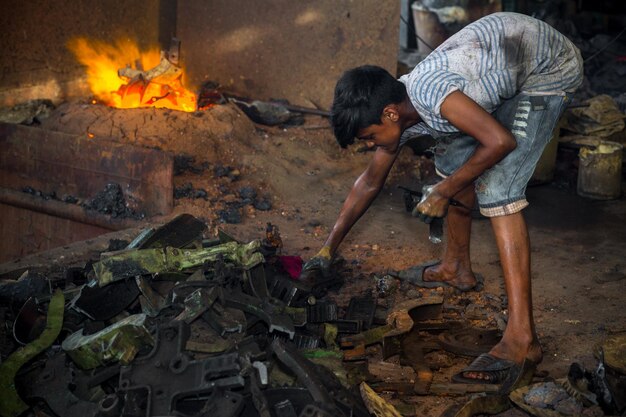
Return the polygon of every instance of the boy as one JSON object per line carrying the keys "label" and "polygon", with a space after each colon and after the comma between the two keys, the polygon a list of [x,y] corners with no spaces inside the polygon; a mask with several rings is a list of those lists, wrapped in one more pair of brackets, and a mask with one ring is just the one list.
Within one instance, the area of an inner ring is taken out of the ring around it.
{"label": "boy", "polygon": [[[415,134],[431,134],[437,141],[435,167],[443,180],[427,190],[413,214],[427,221],[435,217],[448,217],[447,244],[441,263],[423,268],[423,281],[440,281],[466,292],[477,284],[469,259],[471,217],[467,207],[473,207],[477,198],[481,214],[490,218],[496,239],[508,297],[509,320],[501,341],[454,377],[454,381],[498,384],[519,374],[523,362],[538,363],[542,360],[542,350],[536,335],[532,313],[529,237],[521,210],[526,207],[525,190],[537,162],[571,94],[582,82],[582,61],[578,49],[565,37],[542,21],[517,13],[495,13],[472,23],[443,43],[410,73],[396,80],[382,68],[366,66],[346,71],[336,85],[331,120],[336,138],[343,148],[353,143],[355,137],[376,149],[372,161],[355,182],[323,247],[315,257],[305,264],[304,270],[327,268],[341,241],[380,191],[402,145]],[[449,206],[452,198],[466,206]]]}

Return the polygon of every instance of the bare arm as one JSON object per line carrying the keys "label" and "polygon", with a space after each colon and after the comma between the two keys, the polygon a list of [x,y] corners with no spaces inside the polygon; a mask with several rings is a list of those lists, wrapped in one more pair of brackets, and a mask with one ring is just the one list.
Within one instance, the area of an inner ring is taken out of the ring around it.
{"label": "bare arm", "polygon": [[341,209],[337,220],[332,230],[325,243],[330,250],[330,254],[334,254],[337,248],[350,229],[369,207],[371,203],[381,190],[389,172],[399,153],[399,149],[394,152],[390,152],[382,148],[378,148],[375,152],[374,156],[367,168],[356,180]]}
{"label": "bare arm", "polygon": [[458,90],[446,97],[441,107],[441,115],[461,131],[475,138],[479,143],[474,153],[465,164],[460,167],[457,171],[441,182],[434,188],[432,197],[420,203],[419,211],[429,216],[436,217],[443,217],[447,208],[448,200],[469,185],[486,170],[494,166],[517,146],[514,136],[492,116],[470,98]]}

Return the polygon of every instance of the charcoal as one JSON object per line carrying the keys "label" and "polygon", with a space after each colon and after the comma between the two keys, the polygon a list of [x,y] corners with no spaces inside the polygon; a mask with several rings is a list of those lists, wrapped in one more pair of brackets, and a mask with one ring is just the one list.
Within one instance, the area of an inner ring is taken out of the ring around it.
{"label": "charcoal", "polygon": [[235,207],[231,207],[226,209],[218,211],[218,215],[220,219],[223,223],[234,224],[241,223],[242,219],[240,210]]}
{"label": "charcoal", "polygon": [[261,211],[266,211],[271,210],[272,206],[272,205],[269,199],[265,198],[261,198],[254,201],[254,208]]}

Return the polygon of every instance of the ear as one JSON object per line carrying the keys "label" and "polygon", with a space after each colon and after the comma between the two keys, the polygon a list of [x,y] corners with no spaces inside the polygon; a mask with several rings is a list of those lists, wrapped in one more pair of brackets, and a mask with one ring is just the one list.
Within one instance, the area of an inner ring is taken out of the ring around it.
{"label": "ear", "polygon": [[399,119],[399,110],[397,105],[395,104],[388,104],[388,105],[384,107],[382,117],[382,119],[387,119],[392,122],[397,122]]}

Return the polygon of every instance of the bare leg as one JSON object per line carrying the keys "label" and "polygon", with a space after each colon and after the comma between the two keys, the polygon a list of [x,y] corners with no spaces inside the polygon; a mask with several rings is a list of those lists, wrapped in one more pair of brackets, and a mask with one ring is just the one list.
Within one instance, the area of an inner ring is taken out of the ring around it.
{"label": "bare leg", "polygon": [[[462,207],[450,206],[446,217],[447,225],[446,236],[447,234],[447,243],[442,262],[425,270],[423,277],[424,281],[444,281],[453,286],[465,289],[473,287],[476,283],[476,279],[471,269],[470,258],[471,212]],[[455,196],[456,199],[464,204],[468,207],[473,207],[476,198],[473,183]]]}
{"label": "bare leg", "polygon": [[[522,213],[518,212],[514,214],[490,218],[496,239],[504,275],[505,286],[508,299],[509,318],[505,332],[501,340],[489,353],[496,357],[511,360],[517,363],[522,363],[526,357],[538,363],[542,358],[542,350],[536,335],[532,311],[532,298],[530,272],[530,245],[527,228]],[[466,372],[465,376],[469,378],[481,378],[485,376],[475,372]]]}

